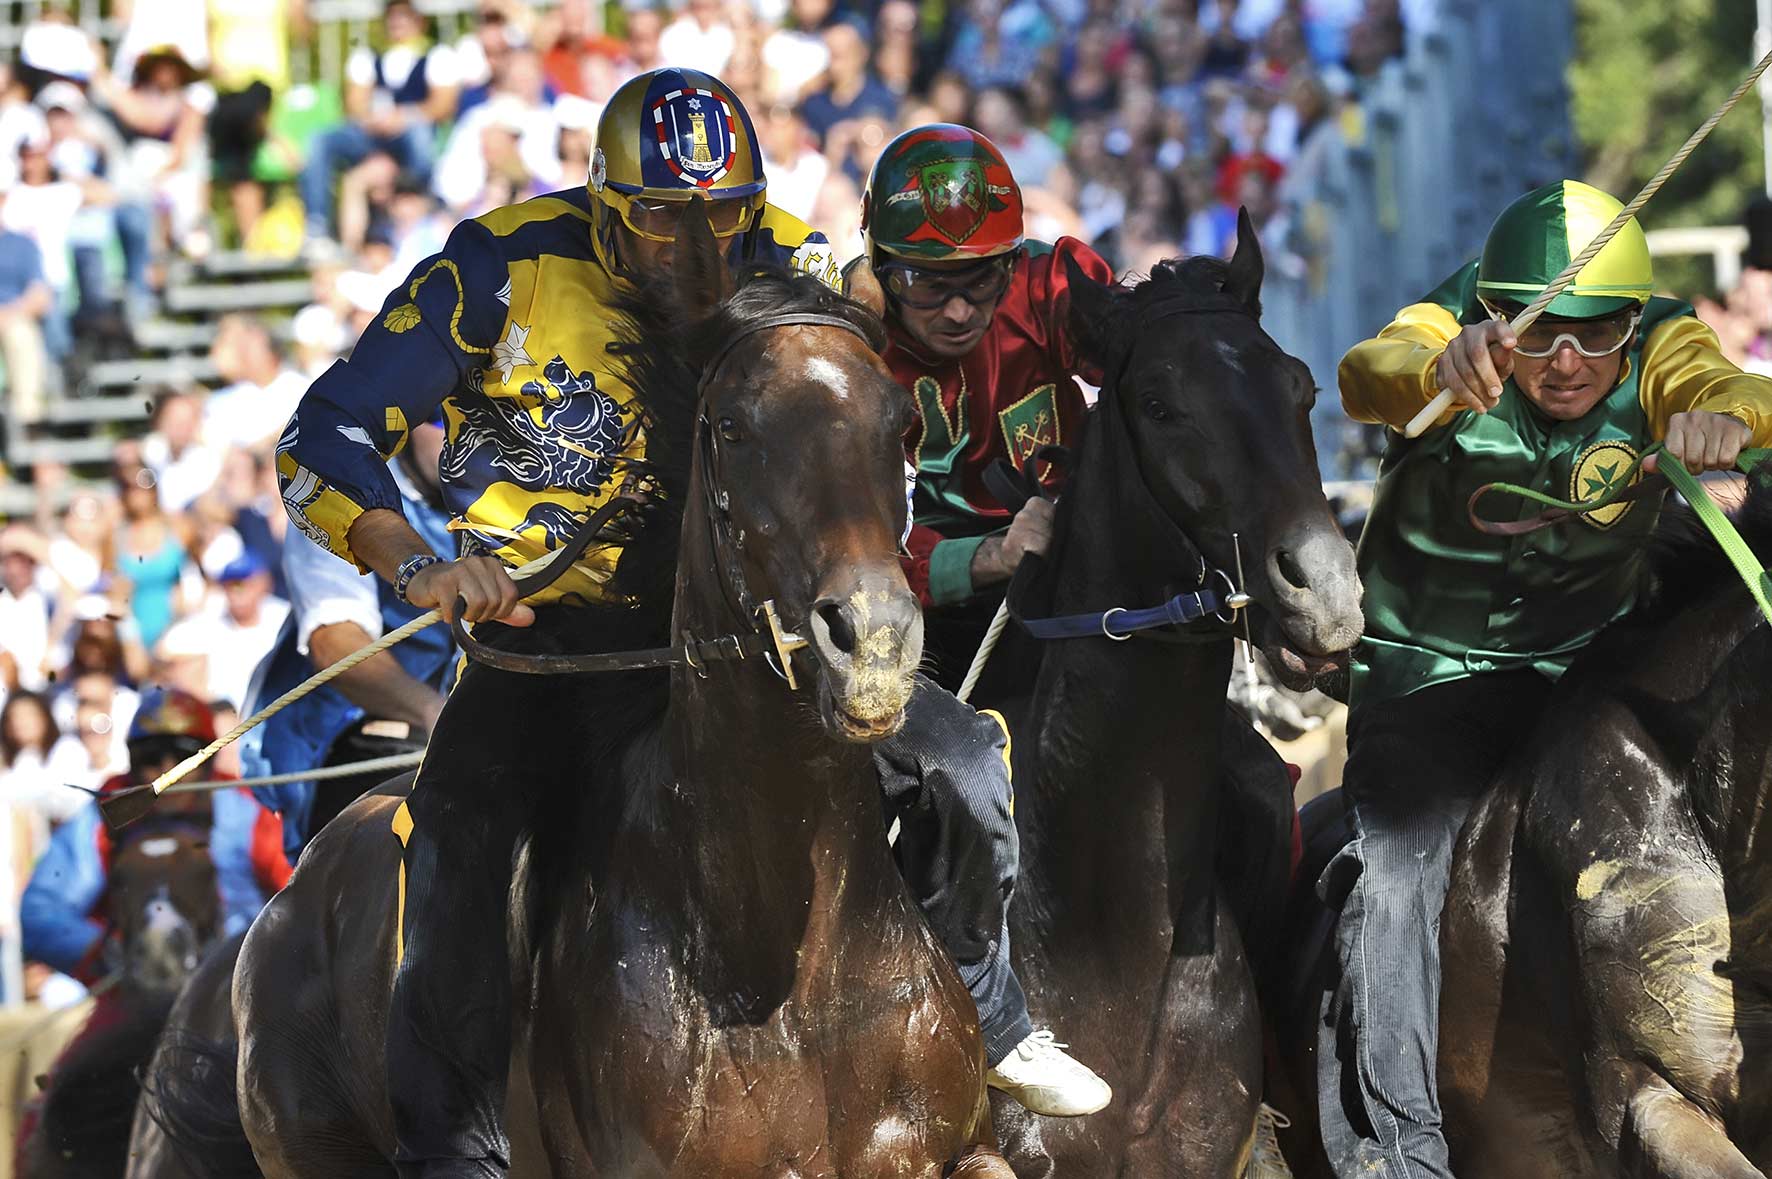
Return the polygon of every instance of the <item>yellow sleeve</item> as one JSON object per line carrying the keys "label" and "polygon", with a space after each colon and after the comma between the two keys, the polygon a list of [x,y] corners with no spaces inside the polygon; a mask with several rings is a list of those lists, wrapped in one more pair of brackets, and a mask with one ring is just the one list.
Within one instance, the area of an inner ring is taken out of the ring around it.
{"label": "yellow sleeve", "polygon": [[1689,314],[1657,325],[1644,345],[1638,400],[1648,416],[1653,437],[1664,440],[1672,415],[1690,411],[1704,411],[1732,415],[1747,424],[1752,432],[1751,447],[1772,446],[1772,378],[1745,373],[1724,357],[1712,328]]}
{"label": "yellow sleeve", "polygon": [[[1337,373],[1344,408],[1350,417],[1363,422],[1385,424],[1400,430],[1437,395],[1436,363],[1448,344],[1462,330],[1456,318],[1444,308],[1431,302],[1408,305],[1374,338],[1358,344],[1343,357]],[[1442,426],[1454,419],[1457,410],[1447,410],[1433,425]]]}

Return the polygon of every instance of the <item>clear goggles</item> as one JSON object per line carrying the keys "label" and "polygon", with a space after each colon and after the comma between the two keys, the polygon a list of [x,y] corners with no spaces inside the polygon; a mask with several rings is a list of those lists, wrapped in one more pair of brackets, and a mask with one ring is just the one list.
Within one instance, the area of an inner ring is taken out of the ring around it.
{"label": "clear goggles", "polygon": [[761,202],[758,197],[712,199],[697,197],[664,199],[643,195],[628,196],[610,188],[608,192],[625,226],[638,237],[655,242],[672,242],[676,240],[682,217],[693,201],[700,201],[716,238],[727,238],[744,232],[751,227]]}
{"label": "clear goggles", "polygon": [[[1535,359],[1552,357],[1566,342],[1583,357],[1594,359],[1612,355],[1624,347],[1632,337],[1641,319],[1641,312],[1630,312],[1599,319],[1536,321],[1517,336],[1516,354]],[[1482,299],[1483,307],[1495,321],[1506,323],[1511,319],[1505,308]]]}
{"label": "clear goggles", "polygon": [[917,268],[907,263],[892,263],[884,265],[875,272],[892,298],[913,309],[930,310],[941,308],[956,296],[975,306],[987,305],[1002,296],[1010,282],[1014,267],[1015,254],[1006,254],[964,269],[942,271]]}

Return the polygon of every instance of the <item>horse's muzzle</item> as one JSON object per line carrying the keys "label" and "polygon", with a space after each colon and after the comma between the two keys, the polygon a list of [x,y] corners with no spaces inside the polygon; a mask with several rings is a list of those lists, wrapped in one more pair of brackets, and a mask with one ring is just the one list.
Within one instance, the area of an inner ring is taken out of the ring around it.
{"label": "horse's muzzle", "polygon": [[1271,597],[1266,605],[1289,645],[1304,655],[1317,658],[1334,656],[1351,648],[1364,632],[1360,602],[1362,591],[1351,546],[1325,515],[1321,520],[1314,519],[1284,531],[1265,554],[1265,571]]}
{"label": "horse's muzzle", "polygon": [[882,739],[898,731],[911,693],[914,672],[921,658],[923,626],[921,610],[895,565],[889,571],[865,573],[848,579],[843,587],[823,587],[810,612],[805,631],[821,668],[820,710],[827,729],[837,739],[864,744]]}

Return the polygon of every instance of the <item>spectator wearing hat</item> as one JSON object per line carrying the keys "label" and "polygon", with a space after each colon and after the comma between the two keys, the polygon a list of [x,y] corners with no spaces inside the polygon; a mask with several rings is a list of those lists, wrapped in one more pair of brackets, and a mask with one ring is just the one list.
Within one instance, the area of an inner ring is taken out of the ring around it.
{"label": "spectator wearing hat", "polygon": [[272,580],[268,568],[257,554],[244,550],[221,570],[216,578],[223,595],[223,608],[202,610],[170,627],[154,650],[165,677],[209,699],[224,699],[238,707],[245,700],[254,668],[273,647],[290,609],[286,602],[272,595]]}
{"label": "spectator wearing hat", "polygon": [[346,108],[350,121],[322,133],[313,141],[300,183],[311,240],[331,237],[333,175],[379,150],[392,156],[402,169],[428,179],[431,170],[435,127],[456,113],[460,79],[456,54],[447,47],[432,44],[426,36],[424,19],[411,0],[389,0],[384,16],[386,48],[378,52],[361,46],[346,61]]}

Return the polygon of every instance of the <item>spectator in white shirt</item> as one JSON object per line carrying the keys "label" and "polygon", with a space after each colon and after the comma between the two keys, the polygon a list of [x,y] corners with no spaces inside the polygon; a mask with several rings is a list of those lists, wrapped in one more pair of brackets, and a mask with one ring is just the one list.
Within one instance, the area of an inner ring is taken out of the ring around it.
{"label": "spectator in white shirt", "polygon": [[[558,144],[560,122],[545,94],[545,80],[539,55],[530,49],[512,50],[495,65],[493,91],[487,101],[472,108],[457,122],[436,171],[434,189],[446,205],[459,216],[472,216],[508,201],[560,187],[561,177]],[[505,141],[514,136],[514,152]],[[502,196],[507,188],[516,196]]]}
{"label": "spectator in white shirt", "polygon": [[686,11],[662,31],[658,47],[665,62],[672,66],[703,71],[717,76],[723,74],[736,45],[736,35],[727,16],[723,0],[689,0]]}
{"label": "spectator in white shirt", "polygon": [[92,799],[73,787],[88,784],[90,758],[76,736],[60,734],[47,702],[36,693],[23,691],[12,694],[0,714],[0,802],[37,814],[50,823],[63,822]]}
{"label": "spectator in white shirt", "polygon": [[254,669],[275,643],[290,609],[287,603],[271,594],[271,576],[261,559],[247,551],[221,571],[217,579],[226,600],[222,610],[205,610],[170,627],[156,650],[171,679],[188,690],[200,686],[206,699],[226,699],[237,707],[244,701]]}
{"label": "spectator in white shirt", "polygon": [[203,442],[214,448],[241,447],[270,450],[287,424],[307,386],[305,379],[287,364],[281,350],[263,321],[243,313],[232,313],[220,319],[209,358],[229,384],[209,396],[203,414]]}
{"label": "spectator in white shirt", "polygon": [[47,682],[52,597],[42,587],[40,574],[47,562],[47,541],[32,528],[16,523],[0,531],[0,657],[10,664],[10,670],[0,669],[10,683],[31,690],[40,690]]}
{"label": "spectator in white shirt", "polygon": [[155,474],[163,506],[173,512],[182,512],[212,487],[221,471],[220,451],[200,439],[204,421],[204,409],[192,394],[168,388],[157,397],[152,430],[142,441],[142,460]]}

